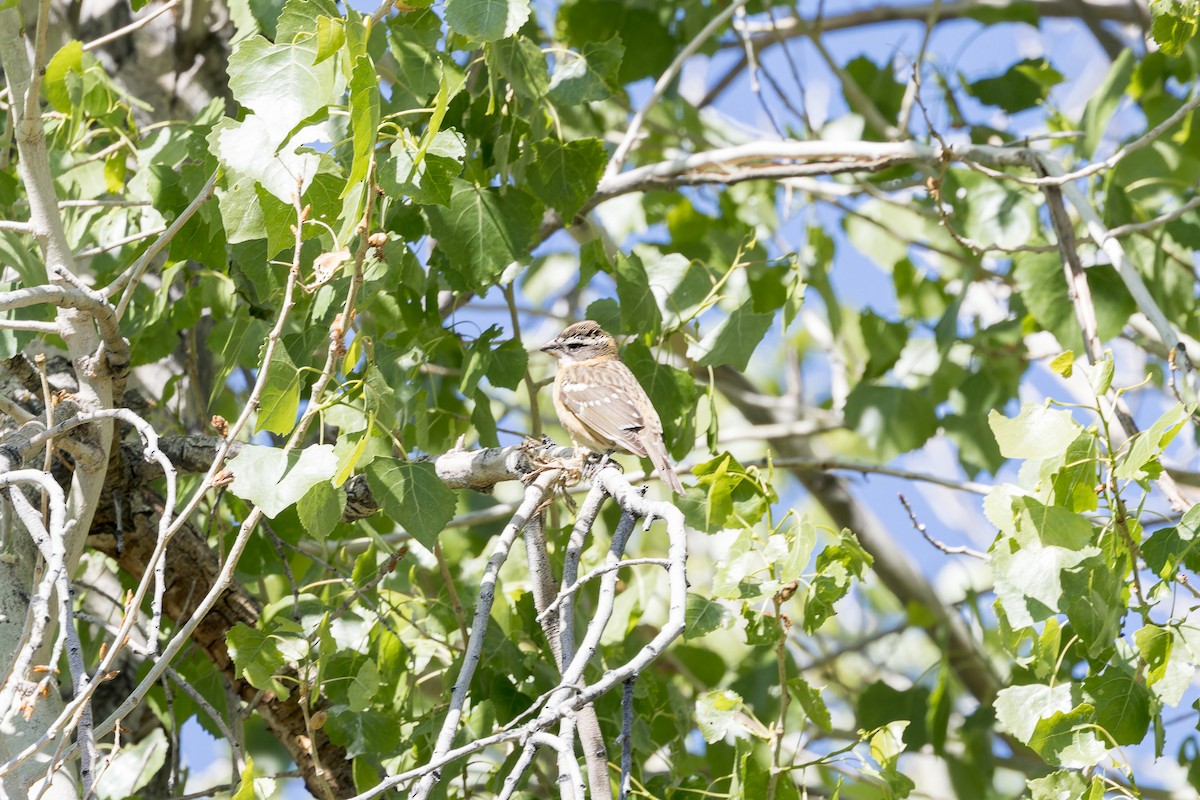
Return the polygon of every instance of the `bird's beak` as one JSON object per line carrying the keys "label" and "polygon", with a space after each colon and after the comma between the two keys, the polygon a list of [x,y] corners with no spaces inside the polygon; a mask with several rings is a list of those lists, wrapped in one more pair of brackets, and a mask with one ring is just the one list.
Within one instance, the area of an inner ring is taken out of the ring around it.
{"label": "bird's beak", "polygon": [[557,338],[550,341],[540,348],[540,350],[549,354],[557,358],[560,354],[562,350],[562,347]]}

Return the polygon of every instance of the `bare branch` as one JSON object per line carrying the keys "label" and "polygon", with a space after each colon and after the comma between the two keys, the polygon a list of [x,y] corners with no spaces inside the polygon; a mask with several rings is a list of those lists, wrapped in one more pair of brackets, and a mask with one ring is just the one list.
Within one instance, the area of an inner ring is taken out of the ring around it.
{"label": "bare branch", "polygon": [[122,316],[132,298],[133,290],[152,260],[164,249],[196,212],[213,195],[220,171],[214,171],[195,198],[172,222],[139,258],[103,291],[108,298],[125,288],[125,292],[117,306],[116,314],[118,318]]}
{"label": "bare branch", "polygon": [[[524,500],[497,540],[482,575],[469,639],[461,668],[452,689],[449,709],[440,729],[431,757],[431,763],[445,756],[451,750],[465,706],[468,688],[481,657],[495,592],[495,585],[500,568],[507,559],[513,543],[542,503],[546,493],[562,473],[557,470],[546,470],[526,490]],[[437,779],[436,773],[430,770],[410,793],[410,800],[423,800],[432,789]]]}
{"label": "bare branch", "polygon": [[717,15],[678,53],[673,61],[657,80],[651,94],[635,114],[609,162],[604,173],[606,179],[617,175],[635,144],[642,125],[648,113],[663,95],[679,73],[684,63],[744,5],[748,0],[734,0]]}
{"label": "bare branch", "polygon": [[991,561],[987,554],[966,546],[949,546],[942,542],[933,538],[928,532],[927,527],[918,521],[911,507],[904,494],[900,493],[898,497],[905,509],[915,530],[930,544],[940,551],[949,555],[967,555],[986,562]]}
{"label": "bare branch", "polygon": [[83,51],[87,52],[103,46],[135,32],[148,24],[159,16],[179,5],[179,0],[169,0],[168,2],[139,19],[123,27],[97,38],[83,45]]}

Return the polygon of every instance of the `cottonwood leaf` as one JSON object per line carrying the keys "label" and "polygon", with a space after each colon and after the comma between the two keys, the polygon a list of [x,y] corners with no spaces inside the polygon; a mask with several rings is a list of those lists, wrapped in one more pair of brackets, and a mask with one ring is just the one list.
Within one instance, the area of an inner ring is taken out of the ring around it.
{"label": "cottonwood leaf", "polygon": [[697,639],[711,633],[723,625],[728,613],[724,606],[696,593],[688,593],[685,614],[685,627],[683,635],[685,640]]}
{"label": "cottonwood leaf", "polygon": [[233,494],[253,503],[269,518],[274,518],[279,512],[296,503],[318,482],[330,480],[338,467],[333,445],[311,445],[299,452],[286,453],[280,448],[246,445],[228,466],[235,478],[229,489]]}
{"label": "cottonwood leaf", "polygon": [[470,281],[472,289],[482,295],[492,286],[508,264],[526,258],[541,217],[538,203],[529,195],[513,187],[508,187],[503,194],[495,188],[477,186],[455,178],[448,208],[425,206],[432,233],[438,240],[438,246]]}
{"label": "cottonwood leaf", "polygon": [[618,253],[615,264],[616,279],[622,331],[642,334],[657,333],[661,325],[661,318],[657,304],[651,290],[647,271],[640,257],[635,254]]}
{"label": "cottonwood leaf", "polygon": [[587,102],[604,100],[621,90],[618,75],[624,51],[619,35],[605,41],[593,41],[585,43],[580,53],[563,54],[559,59],[549,82],[549,98],[558,105],[575,106]]}
{"label": "cottonwood leaf", "polygon": [[530,187],[543,202],[559,211],[564,220],[571,221],[595,191],[607,160],[607,154],[603,141],[595,138],[585,138],[564,143],[551,139],[539,141],[533,147],[533,158],[527,172]]}
{"label": "cottonwood leaf", "polygon": [[1083,703],[1066,712],[1057,711],[1039,721],[1028,744],[1036,752],[1049,764],[1068,768],[1083,769],[1094,767],[1107,756],[1108,750],[1096,728],[1095,709],[1091,704]]}
{"label": "cottonwood leaf", "polygon": [[717,366],[728,365],[739,371],[745,371],[751,356],[773,323],[774,315],[753,312],[753,300],[747,300],[699,342],[688,346],[688,356],[702,366]]}
{"label": "cottonwood leaf", "polygon": [[1084,135],[1082,142],[1082,155],[1087,158],[1092,158],[1117,107],[1125,93],[1134,72],[1135,60],[1132,50],[1127,48],[1113,61],[1108,74],[1099,88],[1091,96],[1085,107],[1082,120]]}
{"label": "cottonwood leaf", "polygon": [[1039,721],[1055,712],[1067,711],[1072,708],[1071,685],[1061,682],[1053,687],[1043,684],[1032,684],[1007,687],[1000,690],[994,703],[997,725],[999,729],[1012,735],[1022,743],[1028,743],[1032,737]]}
{"label": "cottonwood leaf", "polygon": [[300,398],[300,373],[284,347],[277,342],[271,354],[270,362],[264,367],[268,370],[259,401],[259,411],[255,425],[255,432],[268,431],[282,435],[289,434],[296,424]]}
{"label": "cottonwood leaf", "polygon": [[988,420],[1002,455],[1008,458],[1033,459],[1048,458],[1061,455],[1080,433],[1081,429],[1069,412],[1051,409],[1044,404],[1028,402],[1023,405],[1017,417],[1009,419],[994,409],[989,412]]}
{"label": "cottonwood leaf", "polygon": [[372,701],[380,686],[380,676],[374,660],[368,658],[354,676],[347,690],[348,703],[351,711],[358,712],[364,711],[370,707]]}
{"label": "cottonwood leaf", "polygon": [[742,728],[736,716],[743,706],[743,701],[740,695],[730,689],[711,691],[701,696],[696,703],[696,720],[706,741],[711,744],[721,740],[730,732]]}
{"label": "cottonwood leaf", "polygon": [[509,340],[502,343],[491,351],[491,357],[486,372],[489,382],[494,386],[512,390],[516,389],[525,374],[528,364],[529,353],[519,341]]}
{"label": "cottonwood leaf", "polygon": [[1111,665],[1100,675],[1087,678],[1083,683],[1084,690],[1095,706],[1096,723],[1107,732],[1118,745],[1132,745],[1140,743],[1145,737],[1153,715],[1151,708],[1152,692],[1126,667]]}
{"label": "cottonwood leaf", "polygon": [[1149,6],[1152,17],[1151,36],[1165,55],[1178,56],[1183,53],[1185,45],[1196,35],[1200,19],[1200,4],[1193,0],[1150,0]]}
{"label": "cottonwood leaf", "polygon": [[863,382],[853,388],[847,399],[845,415],[847,424],[865,438],[878,457],[886,459],[921,447],[938,430],[938,420],[933,404],[924,393],[902,387],[879,385]]}
{"label": "cottonwood leaf", "polygon": [[239,672],[254,687],[262,690],[275,692],[282,699],[286,700],[290,693],[286,684],[273,676],[283,667],[285,660],[273,636],[238,622],[230,629],[226,638],[230,654]]}
{"label": "cottonwood leaf", "polygon": [[302,524],[307,533],[319,542],[323,542],[341,520],[347,500],[345,490],[335,486],[329,481],[322,480],[316,483],[297,503],[297,513]]}
{"label": "cottonwood leaf", "polygon": [[254,768],[252,757],[246,756],[246,764],[240,775],[240,781],[238,789],[235,791],[230,800],[256,800],[254,777],[253,778]]}
{"label": "cottonwood leaf", "polygon": [[825,731],[830,731],[832,727],[831,715],[823,699],[820,690],[812,686],[802,677],[788,679],[788,687],[793,696],[799,701],[810,721]]}
{"label": "cottonwood leaf", "polygon": [[452,31],[482,41],[493,41],[514,35],[523,26],[530,16],[530,0],[448,0],[445,13],[446,22]]}
{"label": "cottonwood leaf", "polygon": [[421,143],[407,131],[403,131],[390,148],[390,156],[380,167],[377,173],[381,187],[391,196],[410,196],[414,203],[449,205],[455,178],[461,173],[465,154],[465,141],[461,134],[449,129],[438,131],[422,155]]}
{"label": "cottonwood leaf", "polygon": [[1115,476],[1122,480],[1157,476],[1162,470],[1158,460],[1163,451],[1191,416],[1191,409],[1180,403],[1176,403],[1156,420],[1152,425],[1134,438],[1124,457],[1120,459],[1114,471]]}
{"label": "cottonwood leaf", "polygon": [[112,755],[106,769],[102,770],[94,788],[98,800],[121,800],[134,796],[150,782],[165,762],[170,747],[162,728],[153,728],[149,734],[134,744],[125,746]]}
{"label": "cottonwood leaf", "polygon": [[388,457],[377,457],[366,467],[365,474],[374,497],[386,514],[425,547],[432,548],[438,535],[453,516],[456,508],[456,496],[437,475],[433,464],[428,462],[411,462]]}
{"label": "cottonwood leaf", "polygon": [[379,81],[374,64],[369,56],[361,55],[355,59],[349,84],[349,105],[353,152],[353,158],[349,175],[342,196],[349,194],[352,189],[365,178],[373,155],[380,115],[380,104]]}

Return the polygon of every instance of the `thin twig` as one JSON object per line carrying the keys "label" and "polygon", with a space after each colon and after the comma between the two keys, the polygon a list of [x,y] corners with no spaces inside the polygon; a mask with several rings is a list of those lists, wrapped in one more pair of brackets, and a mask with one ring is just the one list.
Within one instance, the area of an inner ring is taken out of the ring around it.
{"label": "thin twig", "polygon": [[179,0],[170,0],[166,4],[151,12],[144,17],[89,42],[83,45],[83,51],[87,52],[105,45],[125,36],[133,33],[145,26],[159,16],[179,5]]}
{"label": "thin twig", "polygon": [[899,493],[898,498],[905,509],[913,526],[926,540],[930,544],[947,555],[966,555],[986,562],[990,562],[990,557],[985,553],[966,546],[949,546],[942,542],[933,538],[928,532],[926,526],[918,521],[909,503],[903,493]]}
{"label": "thin twig", "polygon": [[76,258],[85,258],[95,256],[153,236],[157,236],[165,231],[165,227],[162,226],[132,234],[102,245],[97,245],[76,253]]}
{"label": "thin twig", "polygon": [[680,71],[687,60],[722,26],[745,4],[748,0],[733,0],[727,8],[717,15],[682,49],[656,82],[652,92],[635,114],[607,166],[604,174],[606,179],[614,177],[619,173],[627,157],[634,146],[647,114],[665,93]]}

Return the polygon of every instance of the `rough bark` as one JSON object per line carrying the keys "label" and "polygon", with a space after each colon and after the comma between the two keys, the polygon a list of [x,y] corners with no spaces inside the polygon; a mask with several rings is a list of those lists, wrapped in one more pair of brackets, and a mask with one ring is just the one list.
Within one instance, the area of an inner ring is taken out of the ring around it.
{"label": "rough bark", "polygon": [[[226,638],[230,629],[239,622],[255,628],[262,610],[256,600],[237,584],[226,592],[197,628],[192,638],[245,702],[257,702],[256,708],[267,727],[280,741],[303,774],[307,788],[316,797],[346,798],[355,794],[351,763],[342,747],[332,744],[323,730],[309,730],[301,705],[301,692],[293,692],[286,701],[270,692],[260,692],[239,674],[227,649]],[[118,521],[114,506],[110,501],[99,508],[88,542],[92,547],[116,560],[123,571],[136,580],[142,577],[156,541],[158,520],[163,510],[163,498],[144,485],[134,484],[116,489],[122,493],[120,529],[121,548],[117,548]],[[220,571],[220,560],[199,531],[187,524],[174,536],[166,554],[167,589],[164,599],[164,613],[176,620],[190,618]],[[324,708],[323,699],[310,707],[310,715]],[[117,476],[132,474],[123,470]]]}

